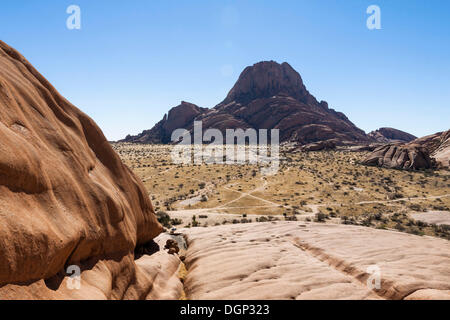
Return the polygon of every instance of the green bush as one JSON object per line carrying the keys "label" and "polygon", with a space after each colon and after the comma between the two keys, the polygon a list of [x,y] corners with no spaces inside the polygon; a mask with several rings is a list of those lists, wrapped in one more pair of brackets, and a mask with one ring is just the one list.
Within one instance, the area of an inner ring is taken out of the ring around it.
{"label": "green bush", "polygon": [[164,211],[160,211],[156,213],[157,218],[158,222],[166,228],[170,228],[172,227],[171,223],[171,219],[169,215],[165,212]]}
{"label": "green bush", "polygon": [[179,225],[183,223],[184,222],[180,219],[176,218],[172,219],[170,221],[172,225]]}
{"label": "green bush", "polygon": [[325,222],[325,220],[327,216],[326,214],[322,213],[316,213],[315,217],[315,221],[318,222]]}

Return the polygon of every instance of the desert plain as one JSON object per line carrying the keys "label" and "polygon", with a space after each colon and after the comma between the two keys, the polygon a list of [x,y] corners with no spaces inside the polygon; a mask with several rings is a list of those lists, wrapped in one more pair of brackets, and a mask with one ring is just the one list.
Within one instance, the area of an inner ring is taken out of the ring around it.
{"label": "desert plain", "polygon": [[[158,213],[166,212],[174,222],[169,224],[175,227],[209,226],[273,220],[298,220],[357,225],[382,229],[390,229],[420,235],[428,235],[449,239],[449,231],[445,224],[450,224],[448,217],[450,210],[450,172],[446,170],[432,170],[410,171],[368,166],[360,163],[368,153],[342,150],[307,152],[295,151],[288,145],[280,148],[280,169],[273,175],[262,174],[260,164],[229,165],[225,164],[174,164],[171,159],[172,146],[122,143],[114,143],[113,147],[122,159],[143,182]],[[437,223],[433,223],[433,218],[437,219]]]}

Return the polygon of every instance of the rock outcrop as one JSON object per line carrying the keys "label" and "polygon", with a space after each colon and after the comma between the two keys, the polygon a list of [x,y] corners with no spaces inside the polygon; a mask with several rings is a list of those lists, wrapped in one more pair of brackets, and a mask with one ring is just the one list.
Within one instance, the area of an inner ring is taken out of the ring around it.
{"label": "rock outcrop", "polygon": [[381,128],[375,131],[369,132],[368,136],[381,143],[400,142],[410,142],[416,139],[417,139],[417,137],[413,135],[403,131],[397,129],[391,128],[386,128]]}
{"label": "rock outcrop", "polygon": [[322,141],[314,143],[307,144],[300,147],[299,150],[302,151],[307,152],[312,151],[316,151],[331,150],[336,149],[336,142],[333,140],[325,140],[327,141]]}
{"label": "rock outcrop", "polygon": [[[188,272],[185,282],[185,291],[188,299],[301,299],[450,299],[450,245],[448,240],[364,227],[289,221],[269,223],[253,223],[205,228],[183,229],[188,245],[185,262]],[[377,274],[380,280],[377,286]]]}
{"label": "rock outcrop", "polygon": [[[203,129],[214,128],[223,132],[227,129],[247,128],[262,129],[280,129],[280,142],[293,141],[303,144],[333,139],[340,141],[363,142],[372,141],[365,133],[348,120],[344,114],[329,108],[327,103],[323,101],[319,102],[307,91],[299,74],[287,63],[279,64],[273,61],[265,61],[246,68],[242,73],[238,80],[225,99],[213,109],[203,109],[195,106],[195,112],[191,111],[193,107],[185,108],[175,118],[174,108],[169,112],[169,116],[165,118],[152,129],[145,131],[137,136],[129,136],[121,141],[128,142],[153,143],[158,142],[166,143],[171,134],[170,130],[177,128],[192,130],[194,120],[203,121]],[[164,130],[160,129],[164,123]]]}
{"label": "rock outcrop", "polygon": [[[15,50],[0,40],[0,293],[0,299],[137,299],[176,296],[176,290],[154,284],[172,273],[176,273],[178,257],[162,252],[152,256],[144,256],[135,262],[134,249],[152,240],[162,231],[161,225],[157,222],[151,202],[143,185],[123,163],[111,147],[94,121],[63,98],[47,80],[32,67],[30,63]],[[81,272],[81,288],[72,290],[68,284],[72,282],[71,276],[78,268]],[[165,266],[166,274],[160,274],[161,266]],[[166,289],[167,294],[157,291]]]}
{"label": "rock outcrop", "polygon": [[421,169],[428,169],[433,167],[433,164],[427,149],[416,144],[409,145],[393,144],[388,144],[377,148],[363,160],[363,163],[367,165],[372,165],[389,168],[404,169],[416,170]]}
{"label": "rock outcrop", "polygon": [[141,134],[134,136],[129,135],[122,141],[126,142],[160,144],[166,144],[171,142],[171,136],[173,131],[179,128],[192,127],[193,120],[206,111],[206,108],[202,108],[190,103],[182,101],[180,105],[171,109],[167,115],[151,129],[143,131]]}
{"label": "rock outcrop", "polygon": [[413,143],[420,145],[427,149],[431,156],[435,161],[435,163],[438,168],[450,168],[450,130],[446,130],[448,131],[441,132],[414,140]]}
{"label": "rock outcrop", "polygon": [[408,169],[450,168],[450,131],[442,132],[416,139],[406,144],[397,143],[384,145],[377,148],[363,160],[363,164],[380,166],[389,168]]}

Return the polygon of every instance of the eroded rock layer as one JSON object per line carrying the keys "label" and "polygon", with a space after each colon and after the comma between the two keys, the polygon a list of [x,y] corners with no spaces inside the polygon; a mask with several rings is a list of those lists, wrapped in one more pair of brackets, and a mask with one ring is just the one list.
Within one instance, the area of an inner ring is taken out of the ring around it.
{"label": "eroded rock layer", "polygon": [[[206,228],[193,228],[184,230],[189,245],[185,262],[188,272],[185,282],[185,291],[189,299],[404,299],[450,299],[450,243],[446,240],[428,237],[422,237],[404,233],[354,226],[300,222],[269,222],[221,226]],[[380,284],[377,288],[377,278]]]}
{"label": "eroded rock layer", "polygon": [[[157,296],[152,290],[152,271],[144,266],[148,258],[135,262],[133,254],[135,247],[148,242],[157,236],[162,230],[155,217],[151,202],[142,184],[122,162],[113,150],[94,121],[63,98],[47,80],[32,67],[30,63],[15,50],[0,40],[0,287],[0,298],[141,298]],[[81,266],[83,285],[81,290],[66,290],[67,268],[72,265]]]}
{"label": "eroded rock layer", "polygon": [[382,143],[397,142],[409,142],[414,140],[418,138],[417,137],[406,132],[396,129],[392,128],[384,127],[369,133],[368,136],[374,139],[378,142]]}
{"label": "eroded rock layer", "polygon": [[363,160],[363,164],[380,166],[389,168],[406,169],[450,168],[450,130],[416,139],[406,144],[394,143],[383,145],[377,148]]}
{"label": "eroded rock layer", "polygon": [[364,164],[384,167],[388,168],[407,169],[425,169],[432,168],[433,165],[428,150],[427,150],[419,145],[410,145],[388,144],[377,148],[363,160]]}
{"label": "eroded rock layer", "polygon": [[450,130],[442,132],[420,138],[412,142],[421,145],[426,148],[429,152],[431,156],[435,161],[438,168],[450,168]]}

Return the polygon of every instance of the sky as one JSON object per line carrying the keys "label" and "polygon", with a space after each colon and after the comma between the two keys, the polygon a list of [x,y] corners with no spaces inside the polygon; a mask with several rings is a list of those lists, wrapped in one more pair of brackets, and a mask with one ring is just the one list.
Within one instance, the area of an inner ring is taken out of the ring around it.
{"label": "sky", "polygon": [[[264,60],[287,62],[299,72],[308,90],[319,100],[327,101],[330,107],[345,113],[352,122],[367,132],[383,127],[393,127],[420,136],[450,129],[450,0],[280,0],[276,1],[256,0],[223,1],[199,0],[132,0],[128,1],[80,0],[2,0],[0,4],[0,39],[17,49],[70,101],[94,119],[109,140],[117,140],[153,127],[170,109],[184,101],[211,108],[223,100],[245,67]],[[381,29],[369,30],[365,24],[370,15],[366,11],[370,5],[378,5],[381,12]],[[70,15],[66,11],[70,5],[78,5],[81,11],[81,29],[67,29],[66,22]]]}

